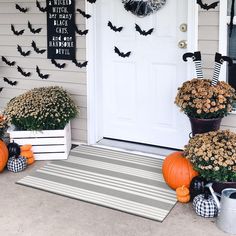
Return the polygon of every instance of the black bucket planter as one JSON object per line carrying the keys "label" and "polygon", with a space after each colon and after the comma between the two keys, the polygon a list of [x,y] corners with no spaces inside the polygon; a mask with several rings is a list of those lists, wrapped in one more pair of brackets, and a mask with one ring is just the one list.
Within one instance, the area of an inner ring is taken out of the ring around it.
{"label": "black bucket planter", "polygon": [[222,190],[224,190],[226,188],[236,188],[236,182],[213,182],[213,183],[212,187],[214,191],[220,194],[221,194]]}
{"label": "black bucket planter", "polygon": [[206,119],[201,119],[189,117],[189,118],[191,124],[192,132],[192,136],[195,136],[196,134],[200,134],[212,131],[216,131],[220,129],[220,126],[222,118]]}

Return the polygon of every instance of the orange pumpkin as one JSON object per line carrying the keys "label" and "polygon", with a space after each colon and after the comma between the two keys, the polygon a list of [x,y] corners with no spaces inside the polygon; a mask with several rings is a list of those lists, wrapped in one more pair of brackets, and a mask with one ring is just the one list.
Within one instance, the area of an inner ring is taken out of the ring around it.
{"label": "orange pumpkin", "polygon": [[193,169],[192,164],[183,156],[183,152],[174,152],[167,156],[163,163],[162,168],[163,175],[164,179],[169,186],[170,187],[175,190],[179,187],[183,186],[183,185],[189,188],[192,178],[198,175],[198,173],[194,170]]}
{"label": "orange pumpkin", "polygon": [[186,195],[188,196],[181,197],[177,197],[177,200],[182,203],[188,203],[190,200],[190,195]]}
{"label": "orange pumpkin", "polygon": [[6,145],[1,139],[0,142],[0,171],[1,173],[4,169],[7,163],[8,159],[8,150]]}
{"label": "orange pumpkin", "polygon": [[23,145],[20,147],[21,151],[27,151],[31,150],[32,146],[31,144],[27,144]]}
{"label": "orange pumpkin", "polygon": [[177,199],[179,202],[186,203],[190,201],[190,192],[188,188],[183,185],[182,187],[178,187],[176,190],[176,193]]}
{"label": "orange pumpkin", "polygon": [[35,160],[34,156],[31,157],[26,159],[28,165],[30,165],[34,163],[35,161]]}
{"label": "orange pumpkin", "polygon": [[33,153],[30,149],[29,151],[21,151],[20,155],[26,158],[30,158],[33,157]]}

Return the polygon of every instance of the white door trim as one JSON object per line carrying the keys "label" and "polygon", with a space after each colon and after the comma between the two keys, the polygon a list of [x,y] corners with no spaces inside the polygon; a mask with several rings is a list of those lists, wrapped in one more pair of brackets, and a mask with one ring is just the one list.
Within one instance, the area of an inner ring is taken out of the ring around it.
{"label": "white door trim", "polygon": [[[227,55],[228,41],[227,33],[228,29],[227,28],[227,24],[229,23],[230,17],[227,16],[227,7],[228,1],[220,1],[220,5],[219,20],[219,53],[221,53],[223,55]],[[226,81],[227,76],[227,65],[225,62],[222,66],[221,70],[220,77],[219,79],[222,81]]]}
{"label": "white door trim", "polygon": [[[92,16],[91,18],[86,20],[86,27],[89,31],[86,37],[86,56],[88,61],[89,61],[87,69],[87,133],[88,135],[87,140],[88,144],[94,144],[103,138],[101,117],[102,119],[101,111],[101,107],[102,103],[100,94],[101,90],[99,90],[99,83],[97,73],[98,69],[96,65],[96,61],[97,56],[96,49],[97,36],[96,27],[96,4],[92,4],[86,1],[86,12]],[[188,1],[188,51],[192,52],[197,50],[198,46],[198,5],[193,1]],[[188,63],[188,78],[192,78],[194,71],[192,63]]]}

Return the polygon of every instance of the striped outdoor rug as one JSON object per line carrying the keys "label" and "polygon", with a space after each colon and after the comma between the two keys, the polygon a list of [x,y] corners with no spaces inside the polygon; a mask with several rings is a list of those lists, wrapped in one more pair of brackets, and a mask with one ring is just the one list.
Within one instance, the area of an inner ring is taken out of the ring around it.
{"label": "striped outdoor rug", "polygon": [[93,203],[155,220],[163,221],[176,202],[175,192],[168,187],[164,182],[161,170],[162,160],[149,157],[89,146],[80,146],[72,149],[68,160],[58,161],[53,161],[30,175],[25,177],[16,183],[28,186],[84,201]]}

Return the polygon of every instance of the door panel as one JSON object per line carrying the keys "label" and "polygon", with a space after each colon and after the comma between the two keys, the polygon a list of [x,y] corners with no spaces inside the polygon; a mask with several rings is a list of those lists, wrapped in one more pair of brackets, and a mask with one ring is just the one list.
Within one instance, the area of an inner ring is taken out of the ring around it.
{"label": "door panel", "polygon": [[[190,132],[189,123],[185,116],[179,112],[174,103],[175,96],[178,88],[187,78],[186,64],[182,60],[182,54],[187,51],[178,48],[178,41],[185,39],[187,41],[187,33],[184,33],[179,30],[179,25],[183,23],[187,23],[187,0],[167,1],[166,5],[156,13],[144,18],[139,18],[128,12],[124,8],[121,0],[103,0],[97,2],[97,64],[99,75],[99,83],[101,83],[102,105],[103,136],[105,137],[176,148],[182,148],[184,144],[188,142],[188,133]],[[151,35],[143,36],[135,31],[135,22],[144,30],[148,30],[154,27],[154,31]],[[131,51],[130,57],[126,58],[119,57],[114,51],[115,45],[124,53]],[[124,27],[120,33],[112,31],[107,25],[109,20],[115,25]]]}

